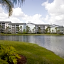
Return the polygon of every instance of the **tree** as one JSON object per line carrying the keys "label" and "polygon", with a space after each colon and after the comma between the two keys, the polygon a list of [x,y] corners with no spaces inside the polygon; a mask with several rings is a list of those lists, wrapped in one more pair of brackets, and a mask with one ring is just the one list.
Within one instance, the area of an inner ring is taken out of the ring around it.
{"label": "tree", "polygon": [[49,33],[51,33],[51,29],[50,31],[51,27],[49,25],[48,27]]}
{"label": "tree", "polygon": [[19,31],[19,27],[16,27],[16,31]]}
{"label": "tree", "polygon": [[22,26],[20,26],[20,31],[22,34]]}
{"label": "tree", "polygon": [[41,29],[42,28],[38,27],[38,33],[41,33]]}
{"label": "tree", "polygon": [[54,31],[55,30],[52,30],[52,34]]}
{"label": "tree", "polygon": [[17,2],[19,6],[19,2],[21,6],[21,2],[22,3],[26,0],[0,0],[0,4],[1,4],[5,7],[9,14],[7,15],[10,16],[11,16],[13,11],[14,4],[17,4]]}
{"label": "tree", "polygon": [[2,31],[2,26],[0,24],[0,34]]}
{"label": "tree", "polygon": [[30,27],[26,26],[26,33],[29,33],[30,29]]}
{"label": "tree", "polygon": [[34,33],[34,27],[32,30],[32,33]]}
{"label": "tree", "polygon": [[23,28],[23,34],[27,33],[26,32],[25,28],[24,30]]}
{"label": "tree", "polygon": [[52,27],[48,26],[45,31],[47,32],[45,33],[50,33],[52,31],[50,30],[51,28]]}
{"label": "tree", "polygon": [[7,27],[6,25],[5,33],[8,33],[9,31],[9,26]]}
{"label": "tree", "polygon": [[45,29],[46,33],[48,33],[48,27]]}
{"label": "tree", "polygon": [[57,27],[55,27],[56,32],[57,34]]}

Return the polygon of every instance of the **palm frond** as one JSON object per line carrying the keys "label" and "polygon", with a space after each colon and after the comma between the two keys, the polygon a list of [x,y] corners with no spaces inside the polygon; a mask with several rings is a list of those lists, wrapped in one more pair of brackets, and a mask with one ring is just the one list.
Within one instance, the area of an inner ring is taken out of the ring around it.
{"label": "palm frond", "polygon": [[7,16],[11,16],[12,14],[13,9],[13,5],[11,1],[9,0],[0,0],[0,4],[1,4],[5,7],[6,7],[7,12],[8,10],[9,15]]}
{"label": "palm frond", "polygon": [[7,10],[9,14],[8,16],[11,16],[13,11],[14,3],[17,4],[18,3],[22,4],[25,0],[0,0],[0,4],[1,4],[6,7]]}
{"label": "palm frond", "polygon": [[24,4],[22,3],[26,0],[12,0],[13,3],[18,4],[16,3]]}

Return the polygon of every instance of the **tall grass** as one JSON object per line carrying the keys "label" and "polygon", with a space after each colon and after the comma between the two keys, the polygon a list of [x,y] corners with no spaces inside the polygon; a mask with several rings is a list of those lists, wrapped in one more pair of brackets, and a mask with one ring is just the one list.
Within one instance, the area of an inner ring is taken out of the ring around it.
{"label": "tall grass", "polygon": [[53,52],[46,49],[35,44],[28,43],[26,42],[27,43],[23,42],[12,41],[8,41],[0,40],[0,44],[5,45],[12,45],[14,48],[15,46],[15,48],[17,51],[17,53],[22,55],[26,56],[27,60],[27,64],[64,64],[64,59],[54,54]]}

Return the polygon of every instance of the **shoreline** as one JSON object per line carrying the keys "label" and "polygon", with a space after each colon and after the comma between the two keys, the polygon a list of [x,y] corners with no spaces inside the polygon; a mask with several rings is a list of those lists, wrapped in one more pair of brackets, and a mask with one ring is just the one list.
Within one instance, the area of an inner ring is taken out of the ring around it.
{"label": "shoreline", "polygon": [[46,49],[47,48],[44,48],[36,44],[28,43],[24,42],[12,41],[0,40],[0,44],[3,45],[9,45],[14,47],[17,51],[17,53],[22,55],[26,56],[27,60],[27,64],[37,64],[37,63],[41,64],[45,63],[46,64],[62,64],[63,63],[64,64],[64,59],[60,57],[51,51]]}
{"label": "shoreline", "polygon": [[38,35],[42,36],[40,35],[45,36],[64,36],[64,34],[0,34],[2,36],[6,36],[4,35],[11,36],[16,36],[14,35],[19,36],[24,36],[22,35],[31,36],[40,36]]}

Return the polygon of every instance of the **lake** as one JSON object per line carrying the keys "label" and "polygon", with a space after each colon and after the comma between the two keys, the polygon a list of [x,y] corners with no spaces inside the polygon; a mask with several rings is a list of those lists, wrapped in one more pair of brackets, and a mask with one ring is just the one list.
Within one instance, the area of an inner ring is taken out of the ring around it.
{"label": "lake", "polygon": [[0,40],[5,40],[18,41],[26,42],[38,44],[38,45],[43,47],[54,52],[55,54],[59,55],[59,56],[64,58],[64,36],[43,36],[39,35],[41,36],[0,36]]}

